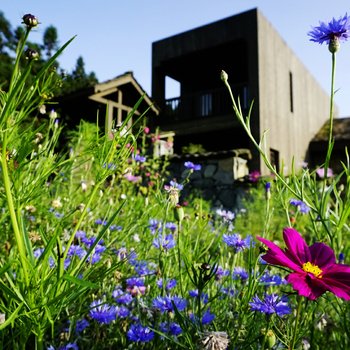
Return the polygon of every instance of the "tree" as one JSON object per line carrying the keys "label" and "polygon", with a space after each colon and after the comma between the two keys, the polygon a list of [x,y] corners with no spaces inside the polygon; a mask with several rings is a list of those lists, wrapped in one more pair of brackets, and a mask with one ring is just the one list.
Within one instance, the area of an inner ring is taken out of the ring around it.
{"label": "tree", "polygon": [[[22,26],[18,26],[14,31],[10,23],[0,10],[0,89],[7,90],[12,73],[16,51],[16,47],[25,34],[25,30]],[[71,73],[65,74],[65,78],[62,78],[62,83],[60,87],[56,89],[56,95],[62,95],[72,92],[76,90],[96,84],[98,81],[94,72],[86,73],[85,68],[85,63],[82,57],[78,57],[75,68]],[[51,25],[44,30],[43,41],[41,44],[27,41],[26,46],[30,49],[34,50],[38,52],[38,57],[32,65],[32,75],[35,75],[51,57],[58,48],[58,36],[57,29]],[[60,71],[58,62],[56,62],[57,79],[61,79]],[[21,66],[24,67],[29,61],[23,57],[21,61]]]}
{"label": "tree", "polygon": [[74,70],[69,74],[66,77],[63,82],[60,94],[63,95],[77,90],[95,85],[98,81],[98,80],[94,72],[86,73],[85,68],[85,64],[84,60],[81,55],[77,60]]}
{"label": "tree", "polygon": [[45,52],[48,58],[51,57],[53,51],[56,51],[58,48],[58,37],[57,30],[54,26],[50,26],[45,30],[43,38],[43,49]]}

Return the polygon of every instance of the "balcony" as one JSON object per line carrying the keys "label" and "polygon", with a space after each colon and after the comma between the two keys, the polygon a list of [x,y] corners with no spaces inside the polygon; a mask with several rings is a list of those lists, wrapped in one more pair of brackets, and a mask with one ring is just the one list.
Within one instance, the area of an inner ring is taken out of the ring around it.
{"label": "balcony", "polygon": [[[192,94],[188,94],[175,98],[165,100],[163,112],[162,110],[161,124],[172,123],[178,121],[186,121],[214,117],[232,114],[232,104],[230,100],[229,94],[226,88],[223,87],[218,89],[200,91]],[[233,96],[241,98],[240,99],[242,110],[248,109],[250,104],[249,92],[247,84],[239,84],[232,87]]]}

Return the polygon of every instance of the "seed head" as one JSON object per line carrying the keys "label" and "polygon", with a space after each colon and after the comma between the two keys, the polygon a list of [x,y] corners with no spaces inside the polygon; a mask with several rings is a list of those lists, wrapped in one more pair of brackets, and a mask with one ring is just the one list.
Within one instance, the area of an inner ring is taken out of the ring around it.
{"label": "seed head", "polygon": [[35,60],[39,59],[39,55],[38,51],[34,50],[35,49],[28,48],[25,52],[25,56],[28,60],[32,61],[30,60]]}
{"label": "seed head", "polygon": [[39,23],[38,18],[35,16],[31,14],[25,14],[22,18],[23,22],[27,27],[29,29],[36,27]]}

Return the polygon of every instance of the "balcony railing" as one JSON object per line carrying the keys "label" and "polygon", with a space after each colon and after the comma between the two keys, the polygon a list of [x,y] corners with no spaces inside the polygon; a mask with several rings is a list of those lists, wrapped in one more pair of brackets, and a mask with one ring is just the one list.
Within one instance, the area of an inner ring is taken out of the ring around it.
{"label": "balcony railing", "polygon": [[[161,119],[163,122],[176,121],[182,121],[225,115],[232,112],[232,104],[227,89],[224,87],[218,89],[202,91],[188,95],[184,95],[180,97],[165,100],[165,104]],[[233,95],[237,97],[239,96],[242,109],[246,109],[249,108],[250,100],[248,86],[244,84],[232,86]]]}

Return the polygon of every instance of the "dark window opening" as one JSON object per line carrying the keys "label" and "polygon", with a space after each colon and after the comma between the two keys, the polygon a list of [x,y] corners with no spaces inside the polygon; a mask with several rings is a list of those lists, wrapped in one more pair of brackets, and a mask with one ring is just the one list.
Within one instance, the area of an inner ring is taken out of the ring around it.
{"label": "dark window opening", "polygon": [[293,77],[292,72],[289,72],[289,84],[290,100],[290,112],[292,112],[293,114],[294,109],[294,105],[293,88]]}
{"label": "dark window opening", "polygon": [[279,152],[277,150],[271,149],[270,150],[270,161],[271,165],[275,168],[278,173],[280,169],[279,158]]}

